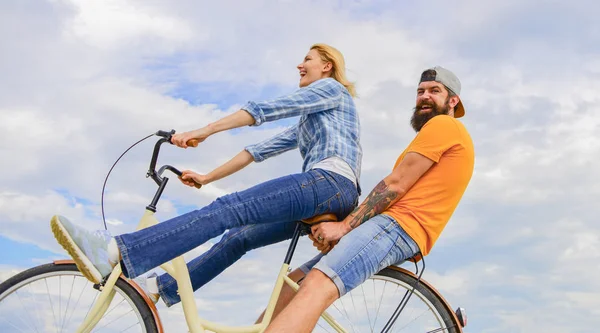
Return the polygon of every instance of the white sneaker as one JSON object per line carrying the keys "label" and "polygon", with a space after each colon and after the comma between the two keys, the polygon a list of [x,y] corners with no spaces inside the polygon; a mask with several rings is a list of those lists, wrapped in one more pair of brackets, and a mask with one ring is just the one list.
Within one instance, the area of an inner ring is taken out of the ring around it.
{"label": "white sneaker", "polygon": [[108,252],[108,245],[112,237],[109,235],[108,231],[102,230],[91,232],[75,225],[63,216],[53,216],[51,220],[51,228],[58,242],[69,254],[73,259],[81,273],[89,280],[94,283],[100,283],[104,277],[108,276],[116,265],[116,262],[111,262]]}
{"label": "white sneaker", "polygon": [[146,296],[155,304],[159,301],[160,295],[156,293],[152,293],[148,290],[147,281],[148,278],[156,277],[159,276],[155,273],[153,273],[147,276],[139,276],[133,279],[133,280],[144,292]]}

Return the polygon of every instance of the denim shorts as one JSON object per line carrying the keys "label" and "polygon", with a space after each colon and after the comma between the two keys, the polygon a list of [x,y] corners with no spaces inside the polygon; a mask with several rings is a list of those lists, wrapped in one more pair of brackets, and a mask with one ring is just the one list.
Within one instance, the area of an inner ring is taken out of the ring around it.
{"label": "denim shorts", "polygon": [[340,297],[350,291],[387,266],[398,264],[413,257],[420,252],[418,246],[410,236],[404,231],[396,220],[386,215],[377,215],[343,237],[335,247],[326,255],[320,254],[304,264],[300,268],[306,275],[313,268],[320,270],[332,280],[338,289]]}

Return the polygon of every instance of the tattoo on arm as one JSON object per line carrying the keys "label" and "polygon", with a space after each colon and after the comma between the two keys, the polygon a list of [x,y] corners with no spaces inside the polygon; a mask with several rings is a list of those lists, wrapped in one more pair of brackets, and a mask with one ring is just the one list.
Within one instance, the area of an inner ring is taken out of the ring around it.
{"label": "tattoo on arm", "polygon": [[389,189],[388,184],[387,186],[383,179],[379,184],[377,184],[362,204],[357,207],[351,214],[352,218],[350,222],[350,227],[354,229],[364,222],[381,213],[399,199],[400,199],[399,194]]}

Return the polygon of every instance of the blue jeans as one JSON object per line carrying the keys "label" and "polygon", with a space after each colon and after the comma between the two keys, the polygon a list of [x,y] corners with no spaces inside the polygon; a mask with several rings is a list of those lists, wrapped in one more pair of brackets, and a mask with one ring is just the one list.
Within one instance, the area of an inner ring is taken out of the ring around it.
{"label": "blue jeans", "polygon": [[312,269],[318,269],[330,278],[336,286],[341,297],[387,266],[398,264],[414,256],[420,252],[419,247],[409,235],[405,232],[397,221],[389,216],[380,214],[363,223],[359,227],[342,237],[339,242],[330,252],[325,255],[319,254],[299,268],[306,274]]}
{"label": "blue jeans", "polygon": [[[207,252],[188,263],[193,289],[197,289],[215,277],[244,255],[247,251],[291,238],[297,221],[317,215],[334,212],[340,221],[351,212],[358,202],[358,193],[355,185],[348,179],[335,173],[319,169],[315,169],[308,172],[286,176],[265,182],[243,191],[234,193],[221,197],[204,207],[139,231],[114,237],[122,256],[121,264],[125,277],[134,278],[164,263],[193,249],[229,229],[227,234]],[[167,273],[158,278],[160,295],[168,306],[179,302],[176,281]]]}

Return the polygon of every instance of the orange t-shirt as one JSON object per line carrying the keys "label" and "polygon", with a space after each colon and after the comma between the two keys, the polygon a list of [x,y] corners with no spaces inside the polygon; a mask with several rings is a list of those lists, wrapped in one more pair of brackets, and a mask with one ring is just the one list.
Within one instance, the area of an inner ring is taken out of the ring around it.
{"label": "orange t-shirt", "polygon": [[408,152],[416,152],[430,159],[435,162],[432,166],[408,191],[402,198],[382,213],[394,218],[415,241],[418,245],[424,257],[428,254],[455,210],[471,178],[474,167],[474,147],[470,136],[463,124],[453,117],[445,115],[439,115],[428,121],[405,150],[396,161],[394,168],[400,163]]}

